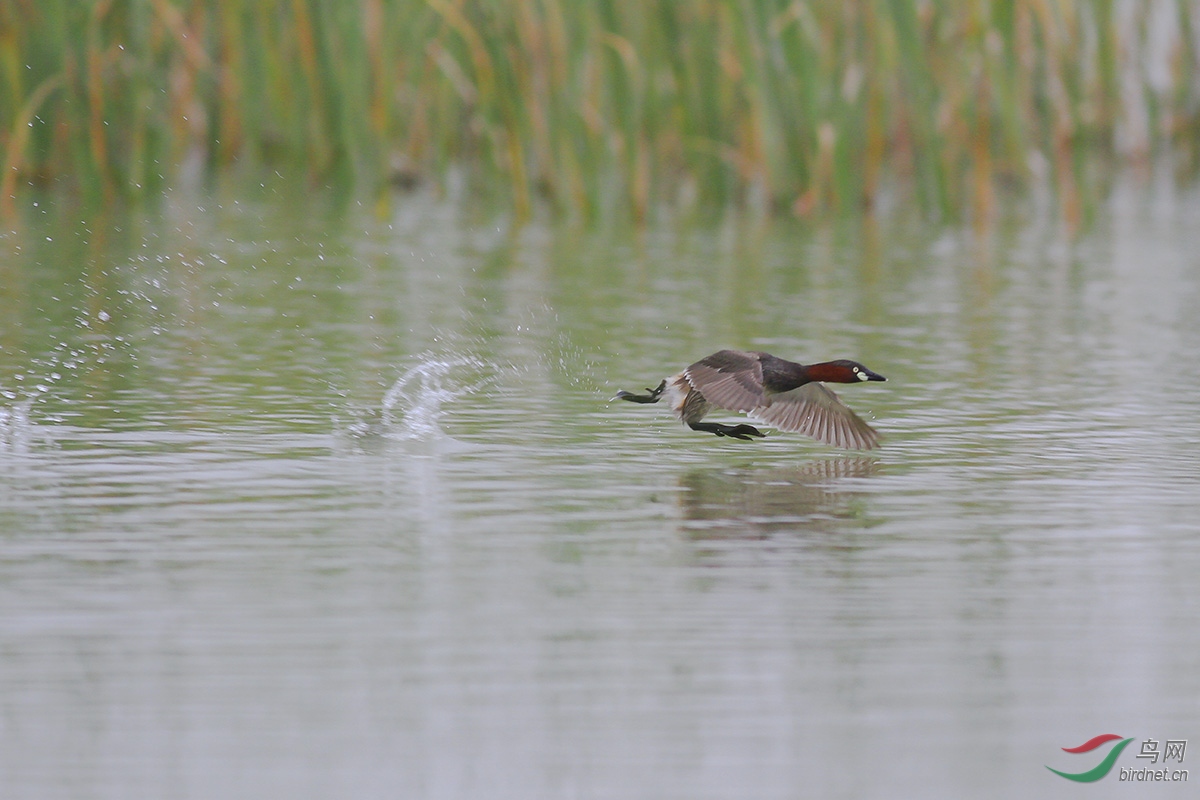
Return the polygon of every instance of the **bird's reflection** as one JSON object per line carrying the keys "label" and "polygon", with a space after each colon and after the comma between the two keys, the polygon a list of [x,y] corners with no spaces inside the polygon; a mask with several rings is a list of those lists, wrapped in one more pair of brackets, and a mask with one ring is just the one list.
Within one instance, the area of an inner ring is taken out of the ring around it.
{"label": "bird's reflection", "polygon": [[680,477],[683,532],[687,537],[696,540],[750,538],[765,538],[782,531],[832,531],[863,521],[863,493],[854,491],[851,479],[871,476],[877,469],[877,461],[869,458],[820,460],[789,468],[767,467],[693,470]]}

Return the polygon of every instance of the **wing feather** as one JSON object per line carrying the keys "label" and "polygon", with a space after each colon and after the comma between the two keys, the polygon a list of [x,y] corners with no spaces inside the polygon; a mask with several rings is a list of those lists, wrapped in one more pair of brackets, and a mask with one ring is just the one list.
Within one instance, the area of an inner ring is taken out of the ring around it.
{"label": "wing feather", "polygon": [[764,404],[749,410],[753,416],[782,430],[804,433],[823,443],[848,449],[872,449],[878,445],[879,434],[840,400],[836,394],[819,382],[812,382],[793,390],[769,396]]}
{"label": "wing feather", "polygon": [[747,412],[763,406],[767,402],[762,386],[763,380],[761,363],[755,354],[740,351],[724,350],[713,354],[689,366],[683,373],[689,383],[713,405],[730,410]]}

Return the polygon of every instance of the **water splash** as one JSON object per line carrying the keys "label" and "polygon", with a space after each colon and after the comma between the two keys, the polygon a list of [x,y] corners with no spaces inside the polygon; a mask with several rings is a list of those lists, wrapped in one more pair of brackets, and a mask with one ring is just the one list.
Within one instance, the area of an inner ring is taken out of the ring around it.
{"label": "water splash", "polygon": [[53,387],[63,378],[63,372],[71,373],[75,372],[81,359],[81,353],[70,349],[65,343],[60,343],[50,355],[44,358],[33,358],[24,368],[8,377],[12,384],[0,383],[0,453],[19,453],[28,451],[32,443],[38,439],[38,420],[60,421],[58,417],[42,412],[35,421],[33,412],[34,406],[44,403],[51,395]]}
{"label": "water splash", "polygon": [[417,358],[417,363],[400,376],[385,394],[381,406],[381,421],[388,434],[403,439],[428,439],[442,434],[439,422],[445,412],[444,406],[451,401],[479,390],[496,379],[487,362],[473,356],[426,353]]}
{"label": "water splash", "polygon": [[[0,403],[0,461],[6,456],[21,456],[30,454],[36,448],[50,446],[51,442],[44,428],[31,416],[31,410],[39,396],[35,395],[12,403]],[[9,398],[11,393],[0,391],[0,397]]]}

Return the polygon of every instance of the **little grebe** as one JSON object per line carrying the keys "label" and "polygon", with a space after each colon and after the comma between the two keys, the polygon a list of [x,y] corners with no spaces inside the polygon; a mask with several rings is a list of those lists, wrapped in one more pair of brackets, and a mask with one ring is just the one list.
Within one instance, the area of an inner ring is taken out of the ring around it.
{"label": "little grebe", "polygon": [[766,435],[749,424],[732,425],[700,422],[713,407],[743,412],[783,430],[804,433],[823,443],[849,449],[870,449],[877,446],[880,435],[820,382],[855,383],[862,381],[886,381],[885,377],[852,360],[838,360],[806,365],[785,360],[763,352],[722,350],[695,363],[641,395],[621,390],[615,397],[635,403],[657,403],[665,393],[674,414],[691,429],[744,440]]}

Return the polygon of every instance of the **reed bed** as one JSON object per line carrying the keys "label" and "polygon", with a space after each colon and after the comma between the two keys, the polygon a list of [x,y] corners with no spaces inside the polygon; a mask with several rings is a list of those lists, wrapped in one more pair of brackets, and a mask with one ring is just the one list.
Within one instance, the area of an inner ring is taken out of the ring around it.
{"label": "reed bed", "polygon": [[181,163],[199,164],[212,173],[254,165],[308,176],[315,184],[357,185],[380,190],[397,182],[440,181],[453,164],[501,187],[519,217],[538,202],[583,218],[614,208],[640,220],[662,205],[751,206],[801,215],[874,205],[883,191],[941,217],[990,213],[997,191],[1043,181],[1055,189],[1066,215],[1076,215],[1094,173],[1167,154],[1184,174],[1195,171],[1200,113],[1197,5],[1189,0],[628,0],[191,0],[7,0],[0,10],[0,214],[33,187],[56,186],[97,202],[144,197],[171,182]]}

